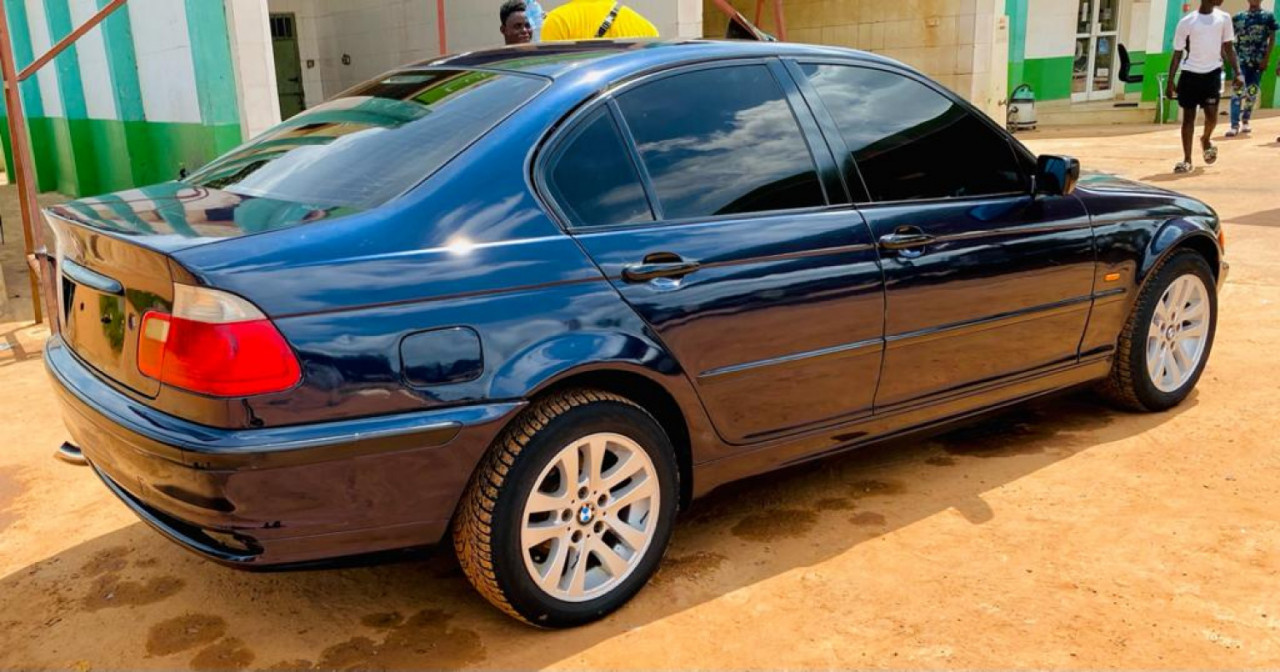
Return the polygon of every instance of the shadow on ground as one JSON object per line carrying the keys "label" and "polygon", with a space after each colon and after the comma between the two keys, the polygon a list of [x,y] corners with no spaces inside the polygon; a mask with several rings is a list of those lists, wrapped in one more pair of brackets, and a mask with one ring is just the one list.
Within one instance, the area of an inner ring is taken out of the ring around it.
{"label": "shadow on ground", "polygon": [[197,669],[452,669],[476,666],[535,668],[565,660],[609,639],[786,572],[826,561],[887,533],[952,508],[976,526],[998,515],[983,501],[983,494],[1100,445],[1147,431],[1194,406],[1195,396],[1177,410],[1156,416],[1117,413],[1079,396],[1040,401],[931,439],[906,440],[872,447],[728,486],[695,503],[679,520],[674,540],[657,576],[629,606],[599,623],[572,631],[547,632],[520,625],[493,609],[472,591],[446,549],[397,563],[369,567],[285,573],[246,573],[223,568],[186,554],[139,523],[78,545],[0,579],[0,667],[31,667],[36,660],[69,667],[80,660],[101,668],[108,654],[133,663],[129,667],[191,667]]}
{"label": "shadow on ground", "polygon": [[1173,182],[1187,179],[1191,179],[1205,174],[1205,168],[1197,165],[1190,173],[1173,173],[1172,171],[1165,173],[1158,173],[1138,178],[1144,182],[1158,183],[1165,182]]}
{"label": "shadow on ground", "polygon": [[1226,223],[1243,225],[1273,227],[1280,226],[1280,208],[1276,208],[1252,213],[1242,216],[1227,218]]}

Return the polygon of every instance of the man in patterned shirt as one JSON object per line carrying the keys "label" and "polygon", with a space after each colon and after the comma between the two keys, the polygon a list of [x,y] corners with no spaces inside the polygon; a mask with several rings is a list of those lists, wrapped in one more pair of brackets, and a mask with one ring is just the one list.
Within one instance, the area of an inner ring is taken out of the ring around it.
{"label": "man in patterned shirt", "polygon": [[1259,94],[1262,75],[1268,65],[1271,52],[1274,46],[1276,33],[1280,27],[1273,13],[1261,10],[1262,0],[1249,0],[1249,10],[1236,14],[1233,21],[1237,39],[1236,49],[1245,84],[1243,89],[1236,87],[1231,100],[1231,127],[1225,136],[1232,137],[1251,132],[1250,124],[1251,116]]}

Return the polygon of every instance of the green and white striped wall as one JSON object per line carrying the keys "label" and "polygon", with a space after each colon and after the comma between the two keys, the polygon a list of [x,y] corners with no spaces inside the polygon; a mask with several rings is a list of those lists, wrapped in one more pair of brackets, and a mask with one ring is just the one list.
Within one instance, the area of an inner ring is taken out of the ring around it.
{"label": "green and white striped wall", "polygon": [[[1006,0],[1006,12],[1009,18],[1009,90],[1025,83],[1032,85],[1038,100],[1070,99],[1074,46],[1075,12],[1079,11],[1080,0]],[[1199,2],[1184,0],[1120,0],[1130,25],[1121,24],[1121,41],[1129,49],[1133,62],[1143,62],[1143,83],[1126,85],[1126,93],[1141,92],[1143,101],[1158,100],[1157,75],[1167,72],[1172,56],[1174,31],[1186,5],[1197,6]],[[1280,105],[1276,83],[1274,55],[1273,62],[1264,78],[1262,100],[1264,108]],[[1245,5],[1244,0],[1227,2],[1223,8],[1233,13]],[[1267,0],[1263,5],[1270,9],[1275,0]]]}
{"label": "green and white striped wall", "polygon": [[[194,169],[241,143],[242,133],[225,0],[132,0],[21,86],[24,109],[28,118],[40,190],[87,196],[174,179],[182,167]],[[110,0],[4,0],[19,70],[88,19]],[[13,165],[7,125],[3,127],[6,165]]]}

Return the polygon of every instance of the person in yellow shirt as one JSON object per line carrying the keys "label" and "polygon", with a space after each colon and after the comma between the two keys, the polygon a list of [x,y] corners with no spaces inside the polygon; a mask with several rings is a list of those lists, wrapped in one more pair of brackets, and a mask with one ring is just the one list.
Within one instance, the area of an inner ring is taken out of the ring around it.
{"label": "person in yellow shirt", "polygon": [[637,12],[613,0],[569,0],[571,1],[553,10],[546,15],[542,29],[542,41],[553,41],[601,39],[654,38],[660,36],[653,24]]}

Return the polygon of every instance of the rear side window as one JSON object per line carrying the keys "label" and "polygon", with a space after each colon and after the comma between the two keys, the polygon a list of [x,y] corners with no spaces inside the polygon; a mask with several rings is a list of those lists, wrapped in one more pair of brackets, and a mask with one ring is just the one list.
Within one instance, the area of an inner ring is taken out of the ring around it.
{"label": "rear side window", "polygon": [[765,65],[746,65],[695,71],[675,75],[633,88],[616,98],[653,184],[664,219],[680,219],[822,206],[826,203],[816,168],[798,124],[782,90]]}
{"label": "rear side window", "polygon": [[654,218],[636,168],[607,107],[601,107],[587,116],[565,143],[554,159],[549,176],[551,189],[556,200],[575,227],[592,227],[653,221]]}
{"label": "rear side window", "polygon": [[1026,183],[1008,139],[961,106],[916,80],[894,73],[852,66],[803,64],[802,68],[833,118],[860,171],[873,201],[900,201],[1003,194],[1026,191]]}
{"label": "rear side window", "polygon": [[422,181],[540,91],[546,83],[539,78],[472,71],[436,70],[404,72],[354,88],[339,98],[303,112],[209,164],[186,180],[191,183],[243,195],[332,207],[371,208],[393,198]]}

